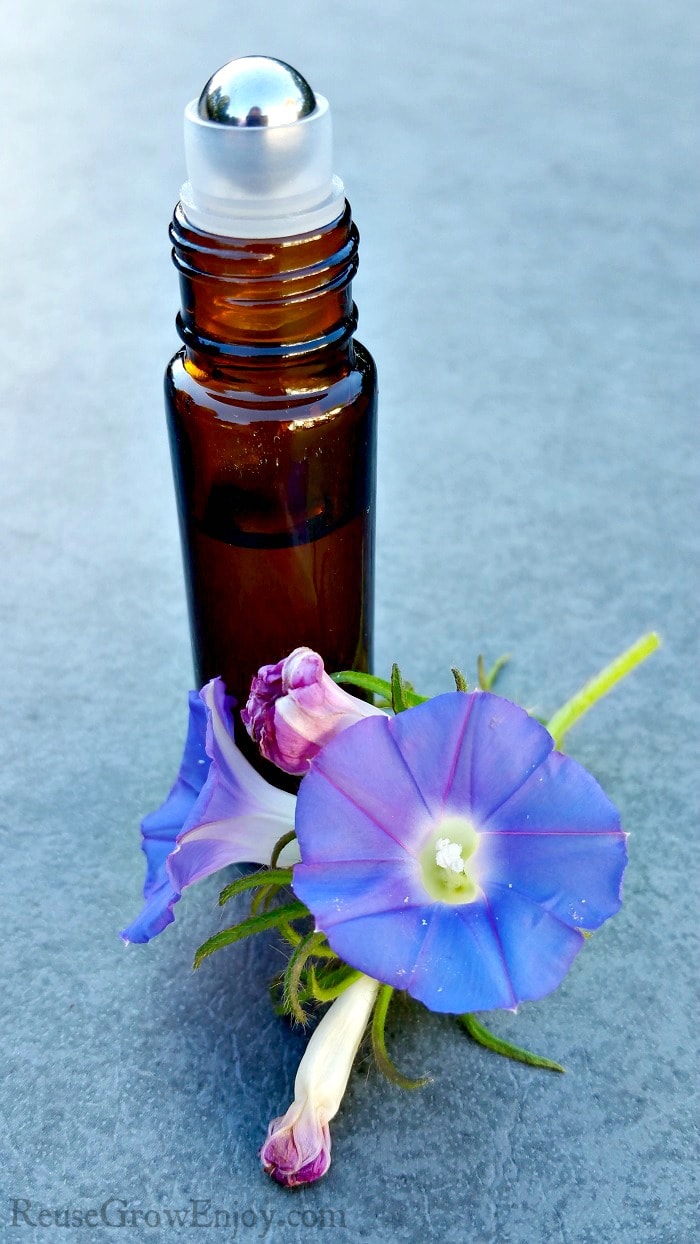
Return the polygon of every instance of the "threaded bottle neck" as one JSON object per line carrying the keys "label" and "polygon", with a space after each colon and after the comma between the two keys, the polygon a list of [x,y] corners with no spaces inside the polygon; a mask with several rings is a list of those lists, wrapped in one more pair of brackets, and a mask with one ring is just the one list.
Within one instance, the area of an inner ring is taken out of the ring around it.
{"label": "threaded bottle neck", "polygon": [[320,350],[348,357],[358,318],[350,287],[358,265],[358,230],[352,221],[349,204],[337,220],[315,232],[282,239],[262,240],[234,239],[205,233],[191,226],[178,203],[170,229],[174,262],[179,274],[182,308],[177,320],[178,333],[192,356],[223,366],[277,366],[306,360]]}

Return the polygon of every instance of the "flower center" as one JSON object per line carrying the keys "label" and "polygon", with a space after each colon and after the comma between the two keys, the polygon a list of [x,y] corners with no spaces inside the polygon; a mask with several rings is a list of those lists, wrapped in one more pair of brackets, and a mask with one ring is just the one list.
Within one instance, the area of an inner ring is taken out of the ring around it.
{"label": "flower center", "polygon": [[473,857],[478,845],[479,838],[471,822],[463,817],[451,816],[443,819],[430,837],[420,856],[423,883],[428,893],[433,899],[455,905],[474,901],[478,897],[479,889],[473,877]]}

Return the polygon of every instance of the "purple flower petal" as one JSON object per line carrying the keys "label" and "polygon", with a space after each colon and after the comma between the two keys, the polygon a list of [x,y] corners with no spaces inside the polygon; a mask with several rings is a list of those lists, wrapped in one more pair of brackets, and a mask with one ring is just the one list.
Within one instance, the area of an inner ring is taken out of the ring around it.
{"label": "purple flower petal", "polygon": [[[341,795],[341,804],[347,811],[353,805],[389,837],[400,843],[403,848],[419,850],[431,821],[431,812],[412,773],[393,739],[393,728],[398,720],[383,716],[369,718],[355,724],[327,744],[312,763],[313,783],[304,778],[300,790],[306,800],[321,779]],[[328,795],[320,795],[322,808]],[[321,848],[320,834],[314,837]],[[304,816],[303,825],[311,818]]]}
{"label": "purple flower petal", "polygon": [[382,868],[382,861],[372,860],[345,861],[335,864],[331,872],[324,864],[298,865],[295,871],[295,886],[300,879],[303,884],[306,904],[314,911],[326,930],[337,924],[391,909],[399,911],[413,907],[424,908],[426,901],[426,892],[417,877],[413,861],[404,856],[403,861],[392,861],[389,868]]}
{"label": "purple flower petal", "polygon": [[482,835],[478,858],[479,881],[490,894],[495,885],[523,894],[573,928],[595,929],[619,909],[621,881],[626,861],[625,837],[620,832],[600,833],[490,833]]}
{"label": "purple flower petal", "polygon": [[[393,740],[422,795],[423,800],[433,816],[439,815],[445,806],[445,801],[464,751],[469,748],[472,736],[466,737],[476,701],[476,696],[448,694],[437,698],[442,702],[439,714],[433,711],[422,714],[422,728],[420,733],[416,732],[413,718],[402,712],[391,721],[390,730]],[[440,757],[440,764],[436,764],[436,757]]]}
{"label": "purple flower petal", "polygon": [[[402,990],[407,988],[426,937],[431,912],[429,908],[405,906],[386,907],[384,911],[326,926],[323,911],[316,912],[309,902],[316,919],[316,926],[326,932],[330,946],[346,962],[355,967],[361,962],[363,966],[359,969],[368,976]],[[297,884],[297,873],[302,866],[296,866],[293,890],[305,903],[309,873],[301,873]]]}
{"label": "purple flower petal", "polygon": [[[231,864],[269,864],[274,847],[282,835],[293,828],[294,805],[284,818],[272,816],[252,815],[245,811],[239,814],[232,809],[232,813],[226,820],[196,825],[179,836],[176,847],[167,860],[167,872],[175,887],[180,890]],[[279,855],[279,867],[287,867],[299,859],[298,849],[295,842],[290,842]]]}
{"label": "purple flower petal", "polygon": [[142,847],[147,859],[147,870],[144,888],[144,907],[135,921],[121,932],[120,936],[126,943],[146,943],[175,919],[171,908],[181,895],[173,886],[166,872],[166,859],[175,846],[177,836],[195,804],[208,773],[210,761],[205,750],[206,710],[197,691],[189,692],[189,722],[183,756],[177,779],[163,805],[156,811],[145,817],[142,823]]}
{"label": "purple flower petal", "polygon": [[489,892],[489,909],[502,951],[514,997],[519,1001],[540,999],[556,988],[568,971],[584,940],[581,934],[564,924],[554,915],[540,906],[534,901],[508,889],[493,887]]}
{"label": "purple flower petal", "polygon": [[[304,822],[324,824],[324,834],[314,836],[314,860],[327,862],[347,859],[349,838],[352,842],[354,857],[358,859],[403,860],[406,849],[402,841],[374,820],[371,815],[360,808],[341,790],[325,778],[321,757],[315,763],[315,772],[321,780],[311,783],[303,782],[301,788],[305,802]],[[425,811],[419,807],[419,816]]]}
{"label": "purple flower petal", "polygon": [[[206,749],[212,760],[206,783],[181,832],[166,865],[168,875],[175,889],[180,890],[231,863],[269,863],[273,848],[280,837],[294,826],[295,797],[270,785],[252,767],[234,743],[230,701],[220,679],[215,679],[202,689],[201,697],[208,710]],[[282,865],[298,860],[296,844],[290,843],[279,858]]]}
{"label": "purple flower petal", "polygon": [[[433,1010],[462,1012],[500,1008],[514,1009],[519,997],[514,991],[497,932],[484,900],[460,906],[436,905],[422,949],[414,967],[407,987],[412,995]],[[445,1007],[445,995],[449,1000],[449,1006]]]}
{"label": "purple flower petal", "polygon": [[[512,795],[545,760],[553,748],[553,740],[544,727],[518,706],[503,698],[488,692],[476,692],[462,698],[467,702],[459,705],[467,723],[460,749],[448,779],[445,800],[447,806],[461,807],[468,806],[474,819],[482,824]],[[436,700],[450,699],[457,693],[450,693]]]}
{"label": "purple flower petal", "polygon": [[558,752],[552,752],[538,768],[522,782],[517,789],[482,821],[483,829],[501,832],[558,832],[583,834],[620,832],[620,819],[617,810],[594,778],[577,762]]}
{"label": "purple flower petal", "polygon": [[290,813],[293,821],[295,801],[293,796],[274,787],[260,776],[239,750],[235,742],[232,715],[233,701],[226,695],[223,681],[218,677],[205,686],[200,693],[208,712],[206,738],[206,751],[213,762],[196,816],[191,815],[183,827],[183,833],[196,824],[227,819],[231,814],[242,815],[246,809],[252,814],[263,812],[278,815],[288,822]]}

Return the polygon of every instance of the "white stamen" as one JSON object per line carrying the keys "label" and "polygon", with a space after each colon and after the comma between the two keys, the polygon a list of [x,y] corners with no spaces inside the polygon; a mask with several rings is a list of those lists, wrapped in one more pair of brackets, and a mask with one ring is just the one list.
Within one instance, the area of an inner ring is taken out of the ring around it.
{"label": "white stamen", "polygon": [[465,863],[462,857],[462,846],[458,843],[452,841],[446,837],[437,840],[436,845],[436,864],[440,867],[458,874],[465,872]]}

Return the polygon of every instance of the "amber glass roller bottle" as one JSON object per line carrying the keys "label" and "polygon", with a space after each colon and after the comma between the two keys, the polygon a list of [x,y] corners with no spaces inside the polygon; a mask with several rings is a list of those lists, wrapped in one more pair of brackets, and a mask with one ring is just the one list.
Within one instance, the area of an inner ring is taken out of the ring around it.
{"label": "amber glass roller bottle", "polygon": [[222,67],[185,112],[185,134],[189,176],[171,226],[174,261],[179,274],[182,306],[176,323],[183,345],[166,369],[166,398],[197,683],[221,674],[231,695],[244,704],[255,671],[305,643],[320,652],[329,671],[345,668],[368,670],[371,660],[375,462],[376,374],[372,357],[353,337],[358,318],[350,286],[357,267],[358,236],[340,181],[332,175],[329,107],[289,65],[263,57],[245,57]]}

